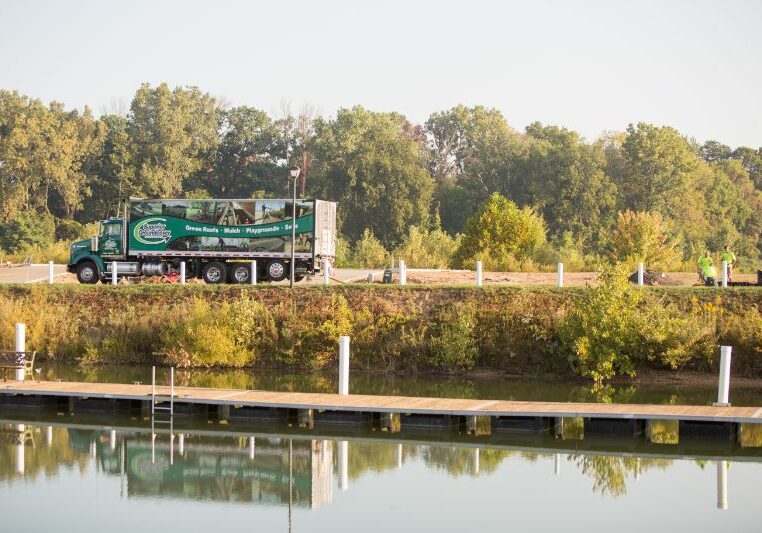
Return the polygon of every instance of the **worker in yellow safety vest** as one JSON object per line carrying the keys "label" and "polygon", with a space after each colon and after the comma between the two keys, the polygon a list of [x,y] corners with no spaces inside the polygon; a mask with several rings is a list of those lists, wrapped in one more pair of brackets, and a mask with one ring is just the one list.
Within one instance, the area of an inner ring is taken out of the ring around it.
{"label": "worker in yellow safety vest", "polygon": [[716,282],[716,270],[713,264],[713,260],[709,251],[707,250],[699,259],[697,263],[698,267],[699,282],[708,285],[714,285]]}
{"label": "worker in yellow safety vest", "polygon": [[729,250],[729,245],[725,245],[723,251],[720,255],[720,261],[727,261],[727,273],[728,281],[732,281],[732,268],[737,261],[736,255]]}

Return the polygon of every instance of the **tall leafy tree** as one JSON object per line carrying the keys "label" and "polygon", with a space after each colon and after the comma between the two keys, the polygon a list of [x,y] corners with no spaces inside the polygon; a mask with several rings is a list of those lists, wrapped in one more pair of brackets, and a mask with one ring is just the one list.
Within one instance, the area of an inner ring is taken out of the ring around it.
{"label": "tall leafy tree", "polygon": [[334,120],[316,122],[316,134],[310,150],[313,154],[312,179],[313,190],[320,196],[340,202],[339,220],[342,231],[352,240],[358,239],[366,228],[370,228],[387,248],[400,243],[411,225],[427,225],[433,188],[432,180],[426,168],[426,157],[421,134],[403,116],[396,113],[375,113],[358,106],[351,109],[341,109]]}
{"label": "tall leafy tree", "polygon": [[131,144],[132,160],[135,174],[139,179],[139,189],[132,194],[168,197],[180,195],[188,182],[198,174],[208,170],[211,157],[219,141],[218,132],[220,120],[220,110],[218,102],[211,96],[194,87],[170,89],[166,83],[154,87],[144,83],[137,91],[132,101],[127,123],[127,132]]}
{"label": "tall leafy tree", "polygon": [[464,230],[466,220],[474,211],[479,203],[483,202],[492,192],[499,192],[510,197],[513,188],[514,164],[526,148],[525,138],[510,127],[500,111],[479,106],[471,107],[460,105],[449,110],[432,114],[426,123],[425,128],[430,157],[429,167],[437,186],[436,202],[439,208],[443,228],[452,234]]}
{"label": "tall leafy tree", "polygon": [[626,173],[619,185],[624,207],[640,211],[658,211],[668,215],[667,204],[671,197],[678,191],[686,179],[686,175],[697,167],[697,157],[686,139],[676,129],[669,127],[659,127],[644,123],[638,123],[636,127],[631,124],[627,129],[627,136],[622,145],[626,168]]}
{"label": "tall leafy tree", "polygon": [[269,195],[281,196],[284,192],[286,182],[278,163],[285,158],[285,143],[280,130],[265,112],[249,107],[243,106],[233,108],[223,113],[220,142],[216,152],[214,173],[206,179],[206,189],[215,196],[232,197],[251,197],[257,190]]}
{"label": "tall leafy tree", "polygon": [[576,132],[554,126],[545,126],[536,122],[527,127],[527,133],[533,140],[527,154],[520,164],[514,196],[521,205],[533,205],[542,213],[551,235],[558,237],[569,231],[579,240],[589,243],[599,243],[602,234],[611,224],[616,201],[616,187],[610,178],[605,174],[606,158],[601,144],[586,144]]}

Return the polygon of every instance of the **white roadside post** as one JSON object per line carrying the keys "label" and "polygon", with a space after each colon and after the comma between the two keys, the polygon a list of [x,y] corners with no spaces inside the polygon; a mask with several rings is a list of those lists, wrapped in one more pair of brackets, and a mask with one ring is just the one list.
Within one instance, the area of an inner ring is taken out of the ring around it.
{"label": "white roadside post", "polygon": [[399,281],[400,285],[406,285],[407,280],[406,273],[406,269],[405,262],[402,258],[399,261]]}
{"label": "white roadside post", "polygon": [[644,264],[643,262],[639,262],[637,266],[637,284],[640,288],[644,286]]}
{"label": "white roadside post", "polygon": [[325,285],[329,285],[330,283],[330,264],[328,260],[327,259],[323,259],[322,263],[323,273],[323,284]]}
{"label": "white roadside post", "polygon": [[49,260],[48,265],[48,281],[49,285],[54,283],[54,262]]}
{"label": "white roadside post", "polygon": [[561,261],[557,265],[557,286],[559,287],[563,287],[564,285],[564,265]]}
{"label": "white roadside post", "polygon": [[482,260],[481,262],[480,260],[476,262],[476,280],[477,286],[481,287],[483,285],[482,278]]}
{"label": "white roadside post", "polygon": [[[15,352],[26,352],[25,337],[25,323],[15,323]],[[18,381],[24,381],[25,375],[25,368],[16,368],[15,371],[15,379]]]}
{"label": "white roadside post", "polygon": [[349,369],[350,347],[350,336],[340,336],[339,341],[339,382],[338,393],[341,395],[345,395],[349,394]]}
{"label": "white roadside post", "polygon": [[714,406],[730,406],[729,397],[730,368],[731,364],[732,346],[721,346],[721,353],[720,370],[718,390],[718,399]]}
{"label": "white roadside post", "polygon": [[722,287],[727,288],[728,286],[728,262],[723,260],[721,263],[722,273]]}
{"label": "white roadside post", "polygon": [[250,266],[250,284],[252,285],[256,285],[257,283],[257,262],[256,260],[252,260]]}
{"label": "white roadside post", "polygon": [[374,272],[373,274],[372,272],[368,274],[367,282],[371,284],[375,283],[374,282]]}
{"label": "white roadside post", "polygon": [[112,280],[112,285],[117,285],[118,281],[117,272],[117,262],[112,260],[111,264]]}
{"label": "white roadside post", "polygon": [[186,262],[181,260],[180,265],[180,284],[185,285],[186,283]]}

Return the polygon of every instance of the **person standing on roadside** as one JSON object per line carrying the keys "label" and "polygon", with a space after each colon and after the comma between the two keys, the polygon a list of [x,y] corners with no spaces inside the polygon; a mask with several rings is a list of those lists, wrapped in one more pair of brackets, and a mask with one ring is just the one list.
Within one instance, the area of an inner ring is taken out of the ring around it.
{"label": "person standing on roadside", "polygon": [[732,268],[737,261],[736,255],[729,249],[729,245],[726,244],[723,249],[723,251],[720,255],[720,261],[727,261],[727,277],[729,282],[732,281]]}
{"label": "person standing on roadside", "polygon": [[706,285],[707,278],[711,277],[711,273],[716,271],[713,266],[713,260],[709,251],[707,249],[704,254],[699,258],[697,264],[698,268],[697,270],[699,278],[699,282]]}

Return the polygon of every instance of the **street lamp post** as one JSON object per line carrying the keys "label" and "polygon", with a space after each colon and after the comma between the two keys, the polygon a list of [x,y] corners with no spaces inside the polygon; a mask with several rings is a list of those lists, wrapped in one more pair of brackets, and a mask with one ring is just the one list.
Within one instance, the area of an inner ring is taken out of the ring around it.
{"label": "street lamp post", "polygon": [[296,267],[295,260],[295,246],[296,224],[296,211],[297,189],[297,182],[301,169],[297,166],[292,166],[289,171],[293,182],[293,192],[292,215],[292,233],[291,252],[290,275],[290,287],[293,288],[295,279],[295,271]]}

